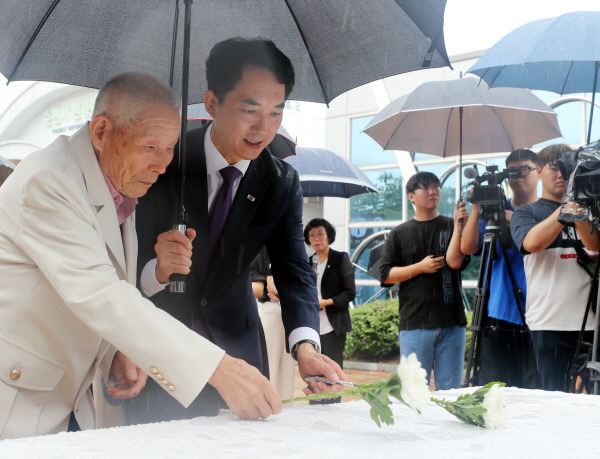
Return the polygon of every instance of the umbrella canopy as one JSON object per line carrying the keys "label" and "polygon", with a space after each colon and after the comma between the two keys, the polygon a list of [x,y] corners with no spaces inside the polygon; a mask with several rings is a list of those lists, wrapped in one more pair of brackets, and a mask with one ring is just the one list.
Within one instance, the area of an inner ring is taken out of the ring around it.
{"label": "umbrella canopy", "polygon": [[482,78],[492,87],[514,87],[545,90],[562,94],[588,92],[596,93],[598,68],[600,64],[600,11],[582,11],[568,13],[558,17],[533,21],[518,28],[508,34],[485,53],[468,71]]}
{"label": "umbrella canopy", "polygon": [[361,170],[345,159],[330,150],[316,148],[296,147],[296,155],[288,157],[284,160],[294,167],[299,174],[304,197],[324,196],[348,198],[352,196],[364,193],[378,192],[377,189]]}
{"label": "umbrella canopy", "polygon": [[473,78],[428,82],[421,85],[412,92],[392,101],[362,130],[384,148],[426,153],[444,157],[456,155],[511,151],[520,148],[524,148],[561,135],[555,112],[537,97],[526,90],[514,88],[501,88],[489,89],[485,83]]}
{"label": "umbrella canopy", "polygon": [[[295,155],[296,143],[292,140],[290,135],[285,128],[281,125],[271,143],[267,146],[267,150],[273,155],[281,159],[285,158],[292,155]],[[193,104],[188,106],[188,116],[187,131],[204,126],[209,121],[213,119],[207,112],[203,103],[198,104]]]}
{"label": "umbrella canopy", "polygon": [[[279,0],[196,0],[191,6],[189,103],[200,102],[206,87],[204,63],[214,43],[236,36],[269,38],[291,59],[296,71],[296,84],[290,98],[327,103],[340,94],[365,83],[385,77],[426,67],[437,67],[449,65],[443,37],[443,16],[446,0],[329,0],[325,1]],[[143,71],[168,84],[173,69],[172,87],[181,88],[184,15],[176,15],[177,1],[153,0],[0,0],[0,45],[0,72],[10,80],[44,80],[98,88],[112,76],[124,71]]]}

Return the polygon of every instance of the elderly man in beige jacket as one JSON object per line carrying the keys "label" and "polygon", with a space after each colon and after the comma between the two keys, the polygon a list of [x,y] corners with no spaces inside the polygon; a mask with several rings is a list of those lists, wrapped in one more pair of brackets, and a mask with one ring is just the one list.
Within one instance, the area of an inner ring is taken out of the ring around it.
{"label": "elderly man in beige jacket", "polygon": [[90,388],[95,371],[100,370],[109,384],[108,393],[117,398],[134,397],[145,384],[147,374],[183,405],[188,407],[207,382],[216,387],[233,411],[243,418],[267,416],[281,411],[281,400],[265,378],[244,362],[225,355],[223,351],[144,299],[135,287],[137,247],[133,213],[137,197],[143,196],[171,161],[180,130],[179,102],[169,89],[147,75],[131,73],[117,76],[100,90],[91,121],[70,137],[60,137],[48,147],[24,159],[0,189],[0,333],[0,439],[57,433],[76,423],[83,429],[94,428],[94,412]]}

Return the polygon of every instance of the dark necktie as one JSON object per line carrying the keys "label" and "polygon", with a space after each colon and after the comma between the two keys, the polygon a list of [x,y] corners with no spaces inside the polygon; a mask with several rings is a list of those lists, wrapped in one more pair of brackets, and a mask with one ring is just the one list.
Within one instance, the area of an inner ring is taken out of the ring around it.
{"label": "dark necktie", "polygon": [[231,206],[233,193],[233,183],[242,173],[236,168],[232,166],[228,166],[219,171],[223,179],[223,182],[215,198],[209,218],[208,237],[208,243],[209,257],[213,253],[218,241],[228,215]]}

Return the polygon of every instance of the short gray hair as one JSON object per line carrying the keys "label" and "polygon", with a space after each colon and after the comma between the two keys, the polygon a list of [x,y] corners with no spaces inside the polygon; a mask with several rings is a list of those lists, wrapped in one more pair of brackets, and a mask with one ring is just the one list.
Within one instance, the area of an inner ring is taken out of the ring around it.
{"label": "short gray hair", "polygon": [[104,115],[110,118],[118,129],[135,123],[139,113],[147,103],[161,103],[178,111],[181,103],[179,96],[168,87],[150,75],[136,72],[126,72],[113,77],[100,89],[95,102],[92,118],[100,115]]}

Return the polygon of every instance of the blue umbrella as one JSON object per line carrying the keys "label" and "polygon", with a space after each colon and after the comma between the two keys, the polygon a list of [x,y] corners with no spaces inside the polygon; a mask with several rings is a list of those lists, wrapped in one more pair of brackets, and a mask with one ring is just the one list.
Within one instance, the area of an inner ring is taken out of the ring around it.
{"label": "blue umbrella", "polygon": [[588,144],[590,139],[600,56],[600,12],[582,11],[567,13],[558,17],[533,21],[518,28],[508,34],[486,52],[468,71],[480,77],[488,83],[490,87],[515,87],[550,91],[562,94],[592,92],[592,97],[587,140]]}
{"label": "blue umbrella", "polygon": [[307,197],[324,196],[348,198],[352,196],[364,193],[378,192],[377,189],[361,170],[345,159],[330,150],[316,148],[296,147],[296,155],[287,157],[285,161],[294,167],[299,173],[303,195]]}

